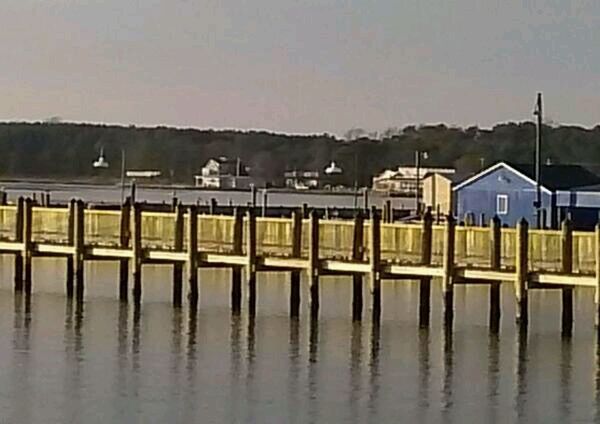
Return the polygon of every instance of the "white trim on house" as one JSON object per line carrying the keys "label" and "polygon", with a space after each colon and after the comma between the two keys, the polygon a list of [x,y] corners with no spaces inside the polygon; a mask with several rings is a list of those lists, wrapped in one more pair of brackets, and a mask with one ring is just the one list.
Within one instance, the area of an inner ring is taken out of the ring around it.
{"label": "white trim on house", "polygon": [[[536,181],[504,162],[499,162],[494,165],[474,175],[458,184],[451,189],[454,191],[456,191],[461,188],[468,185],[486,175],[491,173],[496,170],[503,167],[513,172],[520,177],[524,179],[531,184],[536,185]],[[552,194],[552,191],[542,185],[540,188],[548,194]]]}

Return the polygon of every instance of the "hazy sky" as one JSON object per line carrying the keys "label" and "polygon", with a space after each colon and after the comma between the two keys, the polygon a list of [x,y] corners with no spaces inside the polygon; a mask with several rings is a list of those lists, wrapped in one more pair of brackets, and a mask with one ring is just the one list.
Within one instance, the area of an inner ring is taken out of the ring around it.
{"label": "hazy sky", "polygon": [[444,122],[449,124],[489,126],[500,121],[531,119],[536,90],[543,91],[547,116],[555,121],[593,126],[600,121],[600,1],[596,0],[146,0],[3,0],[0,15],[0,120],[42,120],[52,116],[78,121],[226,128],[261,128],[289,132],[332,132],[340,135],[351,126],[377,130],[414,123]]}

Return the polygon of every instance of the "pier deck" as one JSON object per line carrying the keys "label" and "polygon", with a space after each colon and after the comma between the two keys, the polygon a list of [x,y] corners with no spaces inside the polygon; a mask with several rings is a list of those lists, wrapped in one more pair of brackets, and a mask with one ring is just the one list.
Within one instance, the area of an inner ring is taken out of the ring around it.
{"label": "pier deck", "polygon": [[528,319],[528,291],[534,289],[561,289],[563,304],[563,331],[569,332],[572,326],[573,308],[572,291],[575,286],[595,289],[594,297],[600,317],[600,229],[593,232],[575,232],[567,220],[560,230],[530,230],[524,221],[515,228],[502,228],[499,219],[492,220],[489,227],[459,227],[450,216],[443,225],[435,225],[429,214],[419,223],[382,222],[378,210],[372,210],[368,220],[358,213],[354,220],[320,219],[315,212],[307,215],[301,208],[290,218],[272,218],[256,217],[252,210],[237,209],[233,216],[198,214],[197,207],[177,205],[171,213],[145,211],[143,204],[123,205],[119,211],[89,209],[82,201],[71,201],[68,207],[36,207],[31,199],[20,199],[16,205],[0,205],[0,253],[15,255],[15,290],[31,292],[32,257],[64,257],[67,261],[66,293],[82,301],[85,287],[83,263],[90,260],[119,261],[119,298],[124,301],[129,299],[129,282],[133,283],[133,302],[141,302],[143,264],[169,264],[173,266],[173,303],[179,306],[183,301],[184,267],[186,271],[188,302],[198,304],[198,268],[232,268],[231,300],[234,311],[241,309],[242,287],[247,292],[249,311],[254,312],[256,301],[256,274],[260,272],[291,272],[290,314],[298,315],[300,301],[299,278],[304,273],[309,280],[311,313],[317,313],[319,308],[319,276],[346,275],[354,277],[353,319],[361,319],[363,309],[362,286],[365,279],[371,294],[371,309],[374,319],[379,319],[381,308],[381,280],[420,280],[420,325],[428,325],[430,312],[430,285],[432,281],[441,283],[444,295],[444,318],[450,324],[454,315],[453,288],[455,284],[485,284],[490,286],[490,327],[497,330],[501,313],[499,288],[501,283],[513,284],[517,304],[517,322],[526,327]]}

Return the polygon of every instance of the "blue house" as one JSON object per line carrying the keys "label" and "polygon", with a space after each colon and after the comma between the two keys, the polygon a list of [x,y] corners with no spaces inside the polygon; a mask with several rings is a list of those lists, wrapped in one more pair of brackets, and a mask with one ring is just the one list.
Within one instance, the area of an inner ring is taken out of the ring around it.
{"label": "blue house", "polygon": [[[459,220],[466,220],[474,222],[486,221],[497,214],[505,225],[514,226],[521,218],[525,218],[533,227],[537,221],[535,203],[537,191],[533,165],[520,165],[504,162],[500,162],[455,185],[453,189],[454,211]],[[573,200],[565,192],[571,193],[574,188],[588,186],[600,183],[600,178],[579,165],[543,165],[541,171],[541,203],[540,212],[542,225],[546,227],[557,228],[560,222],[568,212],[573,212],[574,208],[570,209],[564,199]],[[579,213],[571,216],[576,224],[580,217]]]}

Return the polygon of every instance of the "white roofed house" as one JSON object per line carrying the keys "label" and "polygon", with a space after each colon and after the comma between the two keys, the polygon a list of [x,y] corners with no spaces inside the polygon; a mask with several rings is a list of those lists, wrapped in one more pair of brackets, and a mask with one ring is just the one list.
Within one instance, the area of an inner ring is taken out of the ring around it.
{"label": "white roofed house", "polygon": [[451,168],[419,167],[418,171],[419,177],[417,178],[417,168],[414,166],[401,166],[394,170],[392,169],[385,170],[380,174],[373,177],[372,182],[372,186],[373,190],[378,191],[401,195],[414,195],[416,191],[417,181],[419,181],[419,188],[422,189],[424,177],[428,174],[434,174],[450,176],[456,173],[455,169]]}
{"label": "white roofed house", "polygon": [[201,169],[200,173],[194,176],[195,182],[195,186],[204,188],[225,189],[249,189],[252,180],[248,173],[249,168],[243,164],[240,158],[232,159],[222,156],[223,157],[209,159]]}

